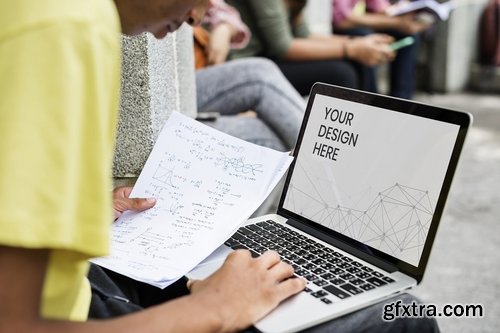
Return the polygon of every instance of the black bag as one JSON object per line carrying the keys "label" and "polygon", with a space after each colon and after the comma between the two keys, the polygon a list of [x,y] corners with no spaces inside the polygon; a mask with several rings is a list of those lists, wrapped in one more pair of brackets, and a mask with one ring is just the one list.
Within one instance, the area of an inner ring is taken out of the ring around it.
{"label": "black bag", "polygon": [[88,278],[91,286],[92,296],[88,319],[100,319],[113,318],[125,315],[151,307],[188,294],[189,292],[186,286],[186,279],[182,278],[165,289],[161,289],[129,278],[120,274],[110,271],[94,264],[90,264],[90,268],[88,274]]}
{"label": "black bag", "polygon": [[500,0],[490,0],[483,12],[480,21],[480,34],[479,38],[480,48],[480,52],[479,59],[481,64],[488,65],[500,66]]}
{"label": "black bag", "polygon": [[94,319],[114,318],[141,310],[144,308],[137,304],[126,295],[123,292],[107,274],[101,267],[91,264],[88,276],[91,286],[92,293],[91,304],[89,312],[89,318]]}

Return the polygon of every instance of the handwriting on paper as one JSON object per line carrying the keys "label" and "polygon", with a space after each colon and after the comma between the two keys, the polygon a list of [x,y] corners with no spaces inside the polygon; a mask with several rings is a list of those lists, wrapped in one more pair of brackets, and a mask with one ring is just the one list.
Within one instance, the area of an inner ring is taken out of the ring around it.
{"label": "handwriting on paper", "polygon": [[154,207],[142,213],[124,213],[113,227],[111,256],[93,260],[98,264],[145,282],[163,287],[187,272],[222,243],[262,202],[281,177],[291,161],[287,153],[282,153],[248,143],[217,131],[175,112],[164,127],[132,192],[132,197],[153,197],[158,200]]}

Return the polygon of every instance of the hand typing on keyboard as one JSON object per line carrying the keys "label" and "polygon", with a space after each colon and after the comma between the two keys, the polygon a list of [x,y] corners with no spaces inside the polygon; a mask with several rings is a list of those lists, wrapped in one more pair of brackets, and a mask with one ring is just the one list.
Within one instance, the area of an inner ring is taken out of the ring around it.
{"label": "hand typing on keyboard", "polygon": [[283,300],[305,289],[306,282],[300,278],[292,278],[294,271],[292,266],[282,261],[278,253],[274,251],[266,251],[261,256],[254,258],[248,250],[236,250],[228,256],[223,266],[211,276],[204,280],[189,280],[188,285],[193,297],[197,297],[201,304],[217,313],[219,322],[224,326],[219,329],[224,332],[241,330],[251,325],[271,311]]}
{"label": "hand typing on keyboard", "polygon": [[254,258],[269,249],[278,252],[282,257],[284,262],[290,263],[295,270],[295,274],[309,281],[308,287],[303,290],[327,305],[377,288],[395,282],[392,278],[374,270],[358,261],[313,240],[272,220],[268,220],[241,227],[231,238],[223,244],[234,249],[249,249]]}

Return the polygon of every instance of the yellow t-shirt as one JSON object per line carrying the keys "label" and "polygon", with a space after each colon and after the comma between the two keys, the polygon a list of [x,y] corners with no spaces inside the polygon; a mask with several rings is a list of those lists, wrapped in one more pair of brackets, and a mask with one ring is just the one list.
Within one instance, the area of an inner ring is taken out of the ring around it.
{"label": "yellow t-shirt", "polygon": [[0,244],[7,246],[51,250],[42,299],[41,314],[49,318],[83,320],[87,318],[90,296],[90,288],[85,276],[88,269],[87,258],[107,254],[111,217],[111,168],[119,94],[120,49],[119,20],[112,0],[16,0],[0,2]]}

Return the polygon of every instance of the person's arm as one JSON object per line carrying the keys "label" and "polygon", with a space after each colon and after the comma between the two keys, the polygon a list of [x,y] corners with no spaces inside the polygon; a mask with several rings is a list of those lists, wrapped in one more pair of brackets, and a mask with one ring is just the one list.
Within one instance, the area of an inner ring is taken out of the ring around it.
{"label": "person's arm", "polygon": [[267,57],[278,59],[286,59],[287,52],[294,37],[292,33],[292,28],[288,20],[288,15],[283,0],[269,0],[265,1],[259,0],[237,0],[233,2],[235,3],[245,19],[252,30],[251,34],[258,38],[264,49],[262,50]]}
{"label": "person's arm", "polygon": [[327,36],[323,35],[313,35],[309,38],[297,38],[293,39],[288,50],[285,58],[289,60],[295,60],[299,61],[306,60],[347,59],[354,60],[369,66],[373,66],[391,61],[396,54],[388,48],[388,43],[393,42],[393,38],[387,35],[375,34],[370,36],[354,38],[349,38],[344,36],[332,35]]}
{"label": "person's arm", "polygon": [[[106,321],[89,321],[85,323],[46,320],[40,317],[39,310],[45,272],[50,254],[48,250],[34,250],[0,246],[0,285],[9,287],[0,289],[0,296],[3,301],[0,306],[0,332],[31,332],[40,333],[51,332],[55,333],[62,332],[135,332],[228,332],[244,328],[263,316],[273,308],[278,305],[280,301],[304,288],[304,282],[298,279],[283,281],[293,274],[293,268],[281,262],[278,253],[268,251],[257,260],[252,258],[248,251],[237,251],[229,256],[226,264],[212,276],[202,281],[192,281],[191,286],[192,294],[129,316]],[[155,200],[129,197],[133,187],[118,187],[113,192],[113,208],[116,216],[128,210],[142,211],[154,206]],[[197,320],[191,321],[193,315]]]}
{"label": "person's arm", "polygon": [[284,58],[287,60],[297,61],[310,60],[316,60],[339,59],[346,57],[346,51],[345,53],[346,44],[349,43],[348,38],[339,37],[331,40],[331,43],[327,39],[317,38],[294,38],[291,42]]}
{"label": "person's arm", "polygon": [[399,26],[399,21],[398,17],[388,16],[384,14],[380,13],[366,13],[358,14],[353,12],[341,22],[335,25],[338,27],[344,29],[348,29],[360,27],[366,27],[371,28],[377,30],[387,29],[391,29],[395,28]]}
{"label": "person's arm", "polygon": [[347,0],[333,0],[333,7],[334,13],[333,24],[335,28],[348,29],[363,27],[370,28],[374,30],[387,30],[391,29],[399,31],[406,34],[415,34],[424,30],[431,26],[427,23],[419,22],[416,18],[414,14],[410,14],[399,16],[391,16],[386,14],[386,10],[390,5],[388,1],[384,0],[366,0],[366,13],[357,13],[353,10],[351,1]]}
{"label": "person's arm", "polygon": [[248,251],[236,251],[230,255],[220,270],[206,280],[193,282],[191,294],[137,313],[110,320],[78,322],[45,319],[40,316],[41,295],[46,269],[50,254],[49,250],[35,250],[0,246],[0,300],[0,333],[20,332],[43,333],[100,333],[119,332],[123,333],[190,332],[229,332],[243,329],[264,316],[286,298],[302,290],[306,283],[300,279],[286,279],[294,273],[292,267],[280,261],[278,253],[268,252],[257,258],[253,259]]}
{"label": "person's arm", "polygon": [[281,0],[262,1],[256,0],[249,0],[244,2],[246,7],[256,19],[256,26],[259,31],[252,31],[263,38],[269,55],[281,59],[292,61],[325,60],[332,59],[351,59],[370,66],[390,61],[394,57],[394,53],[388,47],[388,43],[393,40],[390,36],[384,35],[378,35],[374,37],[369,37],[350,39],[340,36],[333,35],[320,38],[317,36],[311,35],[301,38],[294,38],[291,33],[291,27],[288,22],[284,5]]}
{"label": "person's arm", "polygon": [[[85,323],[42,319],[39,314],[41,294],[45,273],[49,256],[49,250],[34,250],[4,247],[0,247],[0,285],[4,286],[0,289],[0,296],[2,300],[0,307],[0,332],[4,333],[11,332],[53,333],[92,332],[97,333],[106,332],[218,332],[223,326],[222,317],[215,311],[207,311],[207,300],[202,297],[188,297],[172,303],[120,319],[105,321],[90,321]],[[197,317],[196,321],[191,320],[193,314]]]}
{"label": "person's arm", "polygon": [[244,1],[244,6],[255,20],[255,26],[257,30],[252,33],[261,37],[266,48],[266,53],[270,56],[279,59],[295,61],[312,60],[341,59],[344,55],[344,47],[342,43],[338,43],[335,41],[344,40],[340,37],[330,41],[316,39],[308,36],[294,37],[292,33],[292,27],[288,20],[288,16],[284,2],[280,0],[261,1],[257,0]]}
{"label": "person's arm", "polygon": [[248,26],[243,22],[237,9],[229,5],[223,0],[210,0],[211,7],[205,17],[204,21],[208,26],[209,30],[212,30],[220,24],[227,24],[232,27],[231,40],[230,38],[231,48],[237,49],[245,47],[247,45],[250,38],[250,32]]}
{"label": "person's arm", "polygon": [[237,31],[233,25],[224,22],[219,24],[213,28],[209,35],[209,38],[207,46],[207,65],[214,65],[222,63],[226,61],[228,55],[231,48],[231,40]]}
{"label": "person's arm", "polygon": [[371,13],[359,14],[353,13],[339,24],[338,27],[344,29],[348,29],[360,27],[367,27],[376,30],[384,30],[393,29],[406,34],[415,34],[424,30],[430,27],[429,23],[420,22],[416,19],[414,14],[408,14],[400,16],[391,16],[381,13]]}
{"label": "person's arm", "polygon": [[250,37],[250,32],[247,26],[242,21],[238,11],[233,7],[228,5],[222,0],[211,0],[210,3],[211,6],[204,19],[203,23],[208,29],[210,33],[207,48],[207,60],[209,65],[219,64],[225,61],[231,48],[236,49],[244,48],[248,44]]}

